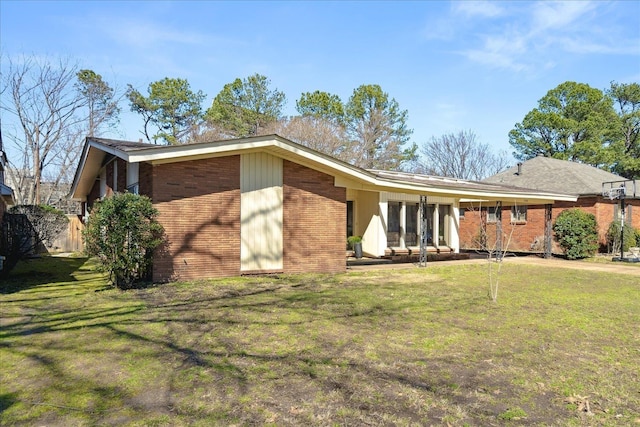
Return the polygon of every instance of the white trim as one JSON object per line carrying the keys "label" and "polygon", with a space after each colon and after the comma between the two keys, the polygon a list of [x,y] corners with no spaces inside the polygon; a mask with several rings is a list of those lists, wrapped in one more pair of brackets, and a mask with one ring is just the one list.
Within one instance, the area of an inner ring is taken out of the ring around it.
{"label": "white trim", "polygon": [[118,172],[118,163],[117,161],[113,161],[113,185],[112,187],[114,192],[121,191],[124,189],[119,189],[117,188]]}
{"label": "white trim", "polygon": [[[285,139],[276,135],[175,146],[130,147],[125,150],[120,150],[96,140],[88,139],[83,151],[82,159],[72,185],[72,195],[76,192],[77,186],[85,169],[91,149],[97,149],[125,160],[130,163],[149,162],[155,164],[176,162],[204,158],[226,156],[256,152],[265,152],[334,176],[335,186],[373,191],[387,191],[391,192],[456,198],[462,201],[479,200],[487,201],[492,200],[508,201],[520,204],[543,204],[558,201],[576,201],[576,196],[535,191],[493,188],[487,189],[482,186],[500,187],[494,184],[485,184],[456,179],[385,171],[368,171],[354,166]],[[93,162],[99,161],[94,157]]]}
{"label": "white trim", "polygon": [[99,179],[99,197],[101,198],[106,196],[107,189],[106,174],[106,169],[102,168],[100,172]]}

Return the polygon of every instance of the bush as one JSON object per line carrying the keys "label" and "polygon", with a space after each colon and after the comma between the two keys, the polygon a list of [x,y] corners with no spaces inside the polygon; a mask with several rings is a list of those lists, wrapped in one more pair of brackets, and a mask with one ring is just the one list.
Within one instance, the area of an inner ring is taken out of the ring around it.
{"label": "bush", "polygon": [[120,289],[131,288],[134,283],[146,278],[152,262],[153,250],[162,243],[163,228],[156,220],[158,213],[148,197],[127,193],[116,193],[116,194],[96,203],[93,208],[83,234],[85,241],[85,250],[89,256],[97,256],[100,260],[100,271],[109,273],[111,282]]}
{"label": "bush", "polygon": [[17,205],[8,209],[0,220],[0,255],[7,257],[0,273],[0,277],[6,277],[20,260],[32,255],[47,251],[47,247],[51,245],[60,234],[67,228],[69,220],[63,212],[47,205]]}
{"label": "bush", "polygon": [[355,244],[363,242],[362,241],[362,237],[360,236],[350,236],[347,238],[347,242],[348,248],[352,249],[355,248]]}
{"label": "bush", "polygon": [[555,237],[563,249],[568,259],[576,259],[589,257],[594,255],[599,247],[598,240],[598,226],[594,215],[579,209],[570,209],[562,212],[557,218],[553,226]]}
{"label": "bush", "polygon": [[[607,233],[607,242],[610,253],[619,253],[621,249],[620,244],[621,230],[620,221],[614,221],[609,226]],[[624,237],[624,246],[623,251],[626,252],[632,247],[636,246],[637,240],[635,229],[627,224],[625,224],[623,229]]]}

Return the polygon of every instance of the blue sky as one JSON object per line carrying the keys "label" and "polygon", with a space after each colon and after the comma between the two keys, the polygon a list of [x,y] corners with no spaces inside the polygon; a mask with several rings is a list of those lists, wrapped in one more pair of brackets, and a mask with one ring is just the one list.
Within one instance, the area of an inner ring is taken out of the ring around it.
{"label": "blue sky", "polygon": [[[360,84],[378,84],[409,113],[409,127],[414,130],[413,141],[419,144],[444,133],[473,130],[481,141],[498,150],[512,151],[508,143],[508,132],[530,111],[547,91],[570,79],[604,90],[614,80],[621,83],[640,82],[640,1],[500,2],[465,1],[393,2],[302,2],[111,1],[5,1],[0,1],[0,43],[3,59],[24,54],[77,60],[80,67],[95,70],[109,83],[123,91],[129,83],[145,94],[149,83],[168,77],[187,78],[193,90],[206,92],[205,110],[225,83],[257,73],[268,76],[273,86],[287,94],[286,114],[295,115],[295,102],[302,92],[321,90],[336,94],[345,101]],[[138,140],[143,121],[124,105],[119,133],[108,136]]]}

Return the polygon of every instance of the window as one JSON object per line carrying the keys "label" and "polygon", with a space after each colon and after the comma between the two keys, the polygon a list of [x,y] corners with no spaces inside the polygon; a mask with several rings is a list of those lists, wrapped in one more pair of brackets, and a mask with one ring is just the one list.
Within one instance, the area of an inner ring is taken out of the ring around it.
{"label": "window", "polygon": [[400,210],[401,202],[388,202],[387,235],[387,245],[390,247],[396,247],[400,246]]}
{"label": "window", "polygon": [[493,206],[494,207],[488,207],[487,210],[487,222],[497,222],[497,207]]}
{"label": "window", "polygon": [[133,194],[139,194],[139,188],[138,183],[134,183],[134,184],[127,186],[126,191]]}
{"label": "window", "polygon": [[139,188],[139,163],[127,163],[126,181],[126,185],[127,191],[134,194],[138,194]]}
{"label": "window", "polygon": [[526,222],[527,220],[527,206],[512,206],[511,211],[511,222]]}
{"label": "window", "polygon": [[418,226],[419,204],[413,203],[407,203],[406,208],[406,219],[405,242],[405,246],[418,246]]}
{"label": "window", "polygon": [[347,201],[346,208],[347,206],[347,214],[346,212],[347,220],[347,238],[353,235],[354,211],[353,206],[354,208],[354,202],[352,201]]}
{"label": "window", "polygon": [[466,211],[467,213],[467,208],[461,208],[463,207],[459,208],[459,219],[463,220],[465,219]]}
{"label": "window", "polygon": [[448,246],[449,226],[449,219],[450,205],[438,205],[438,246]]}
{"label": "window", "polygon": [[433,232],[434,234],[434,226],[433,221],[435,217],[435,205],[429,204],[426,209],[427,219],[427,229],[426,231],[427,245],[434,245]]}
{"label": "window", "polygon": [[[405,248],[419,246],[423,227],[419,203],[401,202],[389,201],[387,205],[387,247],[401,247]],[[424,225],[424,231],[426,235],[427,245],[434,245],[447,246],[449,241],[451,231],[450,224],[452,209],[451,205],[438,205],[430,204],[426,206],[426,221]],[[437,234],[435,231],[437,226]]]}

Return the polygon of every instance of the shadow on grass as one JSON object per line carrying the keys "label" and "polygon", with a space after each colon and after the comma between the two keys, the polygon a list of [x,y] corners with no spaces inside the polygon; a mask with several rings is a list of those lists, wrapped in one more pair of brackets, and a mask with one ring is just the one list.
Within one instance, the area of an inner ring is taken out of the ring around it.
{"label": "shadow on grass", "polygon": [[1,413],[12,406],[13,405],[18,401],[17,397],[17,393],[6,393],[4,394],[0,394],[0,413]]}
{"label": "shadow on grass", "polygon": [[41,258],[22,260],[9,275],[0,284],[0,294],[9,294],[22,291],[27,289],[49,283],[66,282],[76,281],[73,273],[80,269],[87,260],[85,257],[76,258],[54,257],[45,257]]}

